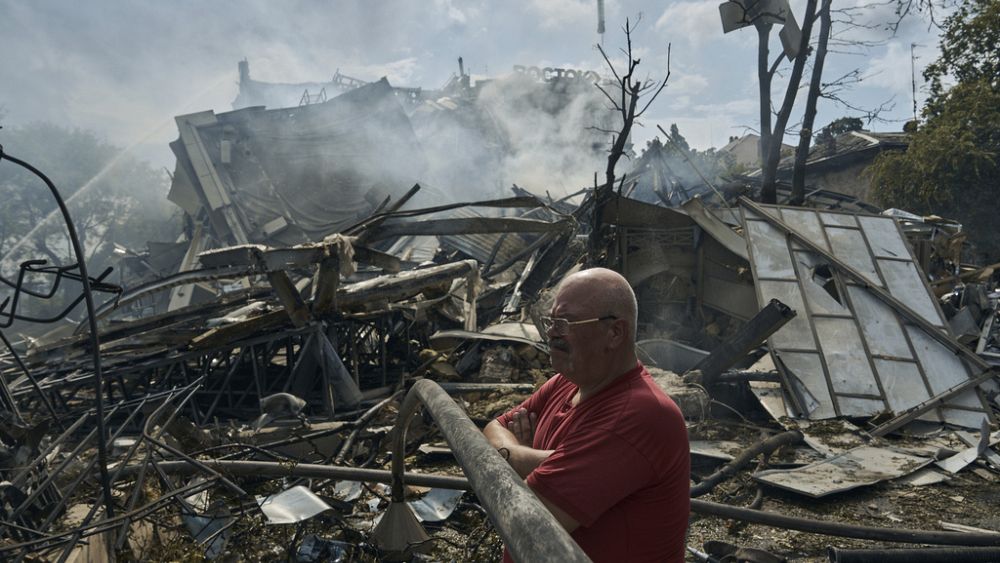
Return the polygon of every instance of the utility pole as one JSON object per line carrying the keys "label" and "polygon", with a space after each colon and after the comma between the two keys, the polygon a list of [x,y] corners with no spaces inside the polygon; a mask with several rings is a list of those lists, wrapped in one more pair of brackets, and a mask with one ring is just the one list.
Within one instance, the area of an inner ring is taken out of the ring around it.
{"label": "utility pole", "polygon": [[917,44],[912,42],[910,46],[911,50],[911,81],[912,101],[913,121],[917,122],[917,109],[916,92],[915,69],[915,57],[914,50]]}
{"label": "utility pole", "polygon": [[603,42],[605,30],[605,11],[604,0],[597,0],[597,11],[598,17],[597,32],[600,36],[600,44],[603,45]]}

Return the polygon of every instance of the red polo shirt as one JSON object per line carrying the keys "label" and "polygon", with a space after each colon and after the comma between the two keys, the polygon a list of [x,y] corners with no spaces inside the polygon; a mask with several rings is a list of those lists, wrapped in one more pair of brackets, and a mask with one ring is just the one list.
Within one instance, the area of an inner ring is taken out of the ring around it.
{"label": "red polo shirt", "polygon": [[[556,450],[527,477],[527,483],[534,491],[562,509],[581,524],[571,535],[593,561],[683,561],[690,504],[689,492],[690,458],[686,427],[679,407],[655,384],[641,363],[593,396],[574,407],[571,403],[578,387],[560,375],[554,376],[520,406],[539,415],[532,448]],[[511,411],[497,418],[505,427],[510,420]]]}

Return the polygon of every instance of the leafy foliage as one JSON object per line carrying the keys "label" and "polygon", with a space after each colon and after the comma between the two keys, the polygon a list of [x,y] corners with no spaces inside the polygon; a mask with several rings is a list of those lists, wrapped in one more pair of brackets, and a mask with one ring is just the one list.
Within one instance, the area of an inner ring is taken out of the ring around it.
{"label": "leafy foliage", "polygon": [[961,221],[980,250],[992,258],[1000,257],[1000,231],[996,228],[997,198],[996,186],[1000,183],[1000,90],[985,79],[955,85],[939,102],[935,113],[911,136],[909,148],[905,153],[883,153],[872,166],[876,200],[883,205],[905,208],[913,212],[945,216]]}
{"label": "leafy foliage", "polygon": [[815,138],[816,144],[822,144],[830,142],[839,135],[852,131],[858,131],[863,129],[864,123],[861,118],[853,117],[842,117],[833,121],[826,126],[820,129]]}
{"label": "leafy foliage", "polygon": [[[1000,257],[1000,231],[997,227],[997,186],[1000,182],[1000,0],[969,0],[945,21],[941,44],[941,56],[924,72],[931,85],[931,95],[923,111],[924,122],[911,135],[909,149],[904,153],[887,153],[880,156],[871,167],[875,198],[883,205],[905,208],[918,213],[943,215],[961,221],[986,260],[993,261]],[[948,80],[957,81],[953,87],[948,87]]]}
{"label": "leafy foliage", "polygon": [[[54,183],[67,204],[85,251],[91,273],[95,275],[114,262],[114,243],[139,251],[143,250],[148,240],[172,239],[177,234],[169,227],[172,209],[165,197],[168,187],[167,175],[129,156],[121,156],[121,149],[103,141],[91,132],[45,123],[35,123],[26,126],[0,130],[0,140],[6,153],[27,162],[47,175]],[[45,259],[51,265],[68,265],[76,262],[62,218],[58,213],[48,217],[58,206],[43,181],[29,171],[9,161],[0,161],[0,258],[0,273],[10,278],[20,262],[30,259]]]}
{"label": "leafy foliage", "polygon": [[669,141],[672,145],[679,150],[684,151],[691,151],[690,147],[684,136],[680,134],[679,129],[675,122],[670,125]]}
{"label": "leafy foliage", "polygon": [[968,0],[953,14],[945,20],[939,58],[925,69],[924,78],[929,81],[931,95],[927,108],[931,116],[942,111],[950,79],[960,84],[985,80],[995,89],[1000,88],[1000,0]]}
{"label": "leafy foliage", "polygon": [[[701,151],[691,148],[687,140],[680,132],[677,124],[671,124],[665,145],[666,151],[666,162],[673,174],[678,179],[688,186],[703,184],[702,176],[714,182],[718,182],[720,177],[746,172],[746,166],[737,164],[732,154],[718,151],[714,148]],[[645,150],[650,150],[661,143],[658,136],[652,141],[648,142]]]}

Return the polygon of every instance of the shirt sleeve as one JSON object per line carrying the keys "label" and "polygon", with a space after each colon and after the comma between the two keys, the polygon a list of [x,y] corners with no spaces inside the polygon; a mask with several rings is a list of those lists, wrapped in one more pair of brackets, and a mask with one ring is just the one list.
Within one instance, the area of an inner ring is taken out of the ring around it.
{"label": "shirt sleeve", "polygon": [[519,408],[524,408],[530,412],[540,413],[542,407],[547,403],[548,399],[552,393],[555,378],[551,378],[539,388],[539,389],[519,405],[496,418],[505,429],[512,418],[512,413]]}
{"label": "shirt sleeve", "polygon": [[652,482],[655,477],[651,462],[623,437],[610,431],[576,434],[562,443],[556,451],[528,476],[527,483],[535,492],[556,505],[584,526],[592,525],[603,513],[634,492]]}

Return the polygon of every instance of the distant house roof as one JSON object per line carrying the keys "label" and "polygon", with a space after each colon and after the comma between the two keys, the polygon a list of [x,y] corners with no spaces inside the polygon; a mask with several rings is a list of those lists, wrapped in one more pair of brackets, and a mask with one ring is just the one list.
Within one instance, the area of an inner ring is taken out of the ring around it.
{"label": "distant house roof", "polygon": [[738,147],[747,143],[757,143],[759,140],[759,136],[754,134],[747,134],[743,136],[731,138],[730,142],[719,150],[727,152],[732,152]]}
{"label": "distant house roof", "polygon": [[[904,150],[908,145],[908,134],[901,132],[885,132],[851,131],[837,136],[830,142],[817,143],[810,149],[806,164],[811,170],[818,171],[827,167],[839,167],[859,159],[873,159],[875,155],[886,150]],[[779,165],[779,171],[790,170],[794,163],[794,155],[782,159]]]}
{"label": "distant house roof", "polygon": [[[759,165],[759,146],[760,136],[750,133],[739,138],[735,138],[718,151],[732,154],[738,163],[750,166],[755,166]],[[781,150],[783,154],[794,150],[793,146],[782,143]]]}

